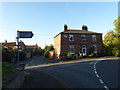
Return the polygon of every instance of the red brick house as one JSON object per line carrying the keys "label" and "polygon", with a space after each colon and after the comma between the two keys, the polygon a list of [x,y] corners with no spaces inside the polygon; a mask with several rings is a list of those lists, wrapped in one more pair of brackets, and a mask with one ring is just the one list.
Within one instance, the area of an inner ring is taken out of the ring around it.
{"label": "red brick house", "polygon": [[54,46],[55,54],[55,58],[59,59],[63,56],[64,56],[69,52],[74,55],[79,54],[77,53],[82,52],[82,54],[86,56],[90,54],[91,49],[93,49],[93,52],[96,53],[102,53],[102,44],[103,46],[102,39],[102,33],[100,33],[89,31],[87,26],[85,25],[82,26],[82,30],[68,29],[68,27],[65,23],[64,27],[64,31],[62,32],[61,32],[54,37]]}

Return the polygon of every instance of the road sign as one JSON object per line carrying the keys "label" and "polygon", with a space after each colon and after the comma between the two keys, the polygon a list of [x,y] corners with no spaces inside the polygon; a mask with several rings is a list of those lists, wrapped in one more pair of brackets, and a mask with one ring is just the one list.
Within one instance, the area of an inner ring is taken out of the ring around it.
{"label": "road sign", "polygon": [[33,35],[32,31],[17,31],[18,33],[18,38],[32,38],[33,36]]}

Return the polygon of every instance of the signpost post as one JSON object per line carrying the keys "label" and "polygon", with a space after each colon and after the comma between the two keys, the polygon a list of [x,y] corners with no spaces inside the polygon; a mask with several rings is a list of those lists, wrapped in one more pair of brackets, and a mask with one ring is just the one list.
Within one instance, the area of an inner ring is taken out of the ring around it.
{"label": "signpost post", "polygon": [[18,54],[18,64],[19,62],[19,45],[20,47],[19,42],[19,38],[32,38],[34,34],[33,35],[32,31],[17,31],[17,38],[16,36],[17,42]]}

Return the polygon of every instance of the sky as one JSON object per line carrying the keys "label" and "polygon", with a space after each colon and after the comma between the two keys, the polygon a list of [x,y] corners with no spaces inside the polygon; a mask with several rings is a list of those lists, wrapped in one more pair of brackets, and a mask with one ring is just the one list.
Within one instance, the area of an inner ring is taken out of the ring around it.
{"label": "sky", "polygon": [[118,14],[118,2],[2,2],[0,5],[1,9],[0,9],[2,14],[0,14],[1,19],[2,23],[0,23],[0,42],[4,42],[6,40],[9,42],[16,42],[17,30],[32,31],[34,35],[32,38],[19,39],[21,40],[27,45],[35,45],[36,43],[41,47],[43,48],[46,45],[54,44],[54,36],[63,31],[63,28],[64,24],[67,24],[69,29],[76,29],[80,30],[82,25],[86,25],[88,26],[88,30],[95,32],[103,33],[103,38],[107,31],[115,29],[113,23],[116,18],[117,20]]}

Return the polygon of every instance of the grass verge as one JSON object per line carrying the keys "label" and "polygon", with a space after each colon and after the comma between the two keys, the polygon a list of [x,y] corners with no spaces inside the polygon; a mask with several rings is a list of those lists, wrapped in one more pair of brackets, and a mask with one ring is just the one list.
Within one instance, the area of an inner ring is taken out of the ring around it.
{"label": "grass verge", "polygon": [[4,87],[15,77],[16,73],[17,72],[19,71],[15,68],[18,67],[14,65],[6,62],[2,62],[2,87]]}
{"label": "grass verge", "polygon": [[54,59],[47,57],[45,57],[44,60],[54,60]]}

